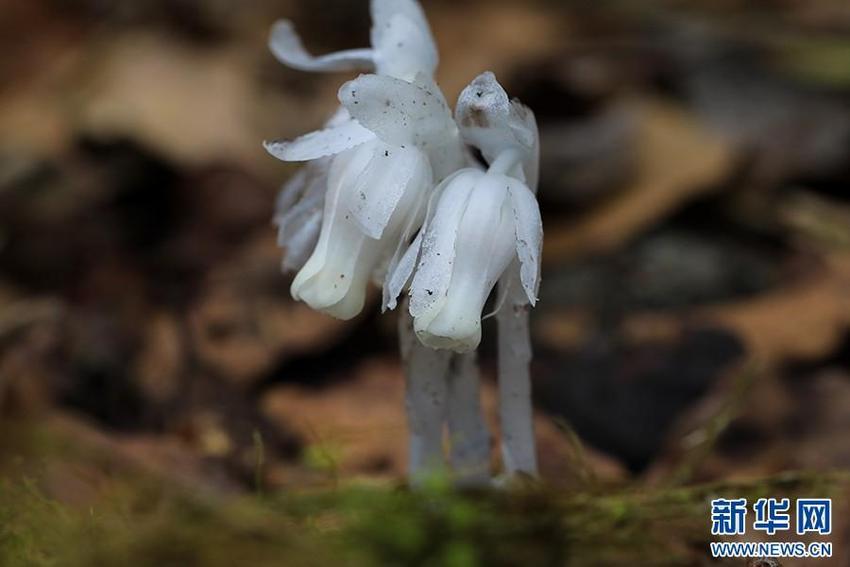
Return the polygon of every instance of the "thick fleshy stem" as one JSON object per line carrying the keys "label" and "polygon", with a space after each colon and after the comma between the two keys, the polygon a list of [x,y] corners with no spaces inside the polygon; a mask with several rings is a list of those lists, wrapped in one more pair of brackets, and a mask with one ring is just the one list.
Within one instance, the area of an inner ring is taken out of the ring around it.
{"label": "thick fleshy stem", "polygon": [[518,473],[537,476],[537,465],[531,396],[530,363],[532,356],[530,340],[529,317],[530,307],[522,291],[518,268],[514,265],[507,270],[508,275],[498,285],[508,286],[507,301],[497,313],[498,335],[498,361],[499,409],[501,428],[501,445],[504,467],[508,477]]}
{"label": "thick fleshy stem", "polygon": [[447,377],[452,353],[448,351],[430,349],[420,343],[415,334],[406,301],[399,318],[399,333],[400,347],[405,370],[406,390],[406,406],[410,439],[409,446],[409,476],[413,485],[421,484],[430,476],[445,469],[445,461],[443,447],[443,430],[447,415]]}
{"label": "thick fleshy stem", "polygon": [[448,377],[448,424],[450,448],[450,461],[457,483],[464,486],[481,486],[490,483],[490,438],[482,414],[480,398],[480,381],[476,353],[452,354]]}

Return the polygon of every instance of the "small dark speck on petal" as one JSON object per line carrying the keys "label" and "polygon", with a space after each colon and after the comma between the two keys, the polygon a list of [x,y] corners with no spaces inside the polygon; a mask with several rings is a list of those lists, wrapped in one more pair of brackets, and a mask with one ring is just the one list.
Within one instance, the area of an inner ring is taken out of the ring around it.
{"label": "small dark speck on petal", "polygon": [[429,296],[432,296],[434,292],[431,290],[427,289],[425,290]]}
{"label": "small dark speck on petal", "polygon": [[481,91],[477,91],[476,94],[476,96],[480,98],[481,96],[482,98],[483,92]]}
{"label": "small dark speck on petal", "polygon": [[389,157],[389,151],[385,151],[385,157]]}

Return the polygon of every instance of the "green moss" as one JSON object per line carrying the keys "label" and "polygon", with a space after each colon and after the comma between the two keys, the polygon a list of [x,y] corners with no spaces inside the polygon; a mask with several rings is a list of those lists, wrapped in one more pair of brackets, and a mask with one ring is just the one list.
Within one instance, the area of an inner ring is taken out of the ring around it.
{"label": "green moss", "polygon": [[[29,567],[101,565],[207,567],[225,566],[422,565],[469,567],[481,565],[692,565],[705,556],[709,531],[709,503],[712,498],[815,495],[835,497],[850,484],[848,474],[789,474],[746,482],[658,488],[634,487],[612,492],[563,493],[549,487],[528,483],[504,491],[455,492],[445,477],[436,477],[416,493],[402,487],[345,485],[326,490],[230,496],[185,493],[165,481],[140,474],[113,473],[85,505],[62,504],[45,495],[50,483],[41,483],[34,462],[47,463],[46,457],[23,456],[13,462],[1,463],[4,476],[0,483],[0,565]],[[83,454],[87,465],[105,456],[62,447],[63,458]]]}
{"label": "green moss", "polygon": [[607,495],[564,495],[547,491],[460,493],[449,491],[413,493],[403,489],[350,487],[314,494],[216,499],[152,492],[145,487],[112,494],[87,510],[72,509],[43,496],[32,481],[0,483],[0,564],[30,566],[115,564],[177,566],[278,565],[285,556],[287,565],[456,565],[457,566],[533,564],[538,565],[614,565],[633,560],[642,565],[689,563],[707,537],[708,499],[719,496],[778,496],[811,493],[830,495],[847,485],[846,476],[789,475],[745,484],[703,486],[655,492],[630,491]]}

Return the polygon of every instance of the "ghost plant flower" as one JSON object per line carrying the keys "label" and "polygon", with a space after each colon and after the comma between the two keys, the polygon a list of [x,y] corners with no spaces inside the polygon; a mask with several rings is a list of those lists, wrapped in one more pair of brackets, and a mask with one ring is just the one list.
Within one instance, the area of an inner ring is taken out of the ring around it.
{"label": "ghost plant flower", "polygon": [[[284,269],[298,270],[291,287],[293,297],[335,317],[347,320],[362,311],[369,280],[383,281],[383,309],[394,309],[403,290],[409,288],[409,307],[400,319],[402,353],[406,367],[411,476],[416,480],[443,461],[443,427],[448,425],[451,463],[460,481],[483,482],[489,481],[489,435],[480,412],[478,373],[474,352],[480,341],[483,306],[498,282],[499,364],[503,453],[507,473],[536,473],[531,417],[527,307],[536,303],[542,238],[540,214],[534,195],[538,176],[538,135],[533,113],[521,104],[510,100],[491,72],[480,75],[460,94],[454,118],[432,77],[439,58],[422,9],[415,0],[372,0],[371,47],[315,56],[305,50],[290,21],[279,21],[273,28],[270,41],[271,52],[285,65],[307,71],[372,71],[346,83],[337,92],[341,107],[324,128],[292,140],[266,143],[265,148],[279,160],[308,163],[281,190],[274,217],[280,245],[286,249]],[[477,163],[468,148],[479,150],[485,164]]]}
{"label": "ghost plant flower", "polygon": [[[373,25],[371,33],[372,48],[354,49],[315,57],[306,51],[291,22],[287,20],[280,20],[273,25],[269,40],[269,48],[278,60],[289,67],[312,72],[357,70],[374,72],[406,80],[413,80],[417,75],[432,76],[438,61],[437,50],[422,9],[415,0],[371,0]],[[283,266],[286,271],[302,268],[319,239],[327,180],[332,158],[325,157],[312,160],[282,188],[276,208],[275,223],[278,227],[278,242],[285,250]],[[340,136],[351,136],[352,146],[375,138],[373,134],[359,127],[343,107],[324,126]],[[302,161],[309,158],[290,153],[286,161]],[[326,152],[329,157],[339,152],[338,148],[329,147]]]}
{"label": "ghost plant flower", "polygon": [[[415,84],[387,76],[362,75],[339,88],[339,99],[350,119],[320,131],[311,133],[289,142],[274,142],[266,145],[270,153],[285,161],[324,160],[333,155],[327,178],[320,234],[311,255],[294,279],[291,290],[293,297],[304,301],[312,307],[342,319],[352,318],[362,310],[368,283],[380,266],[393,265],[401,247],[420,226],[434,177],[442,178],[462,163],[462,150],[458,129],[437,86],[420,74]],[[308,202],[309,190],[302,201]]]}
{"label": "ghost plant flower", "polygon": [[425,230],[419,259],[410,289],[410,313],[414,319],[414,331],[425,346],[463,352],[474,350],[480,342],[482,309],[493,288],[516,256],[522,260],[522,271],[532,275],[526,278],[526,291],[531,305],[536,301],[536,276],[541,238],[540,217],[533,194],[522,182],[505,174],[502,161],[486,171],[470,168],[462,170],[445,182],[434,213]]}
{"label": "ghost plant flower", "polygon": [[[452,449],[452,464],[462,463],[473,471],[487,470],[487,432],[478,414],[477,371],[467,356],[480,342],[482,308],[498,280],[500,291],[496,309],[499,332],[499,407],[502,430],[502,453],[507,474],[537,474],[530,390],[529,364],[531,356],[528,323],[528,307],[535,305],[539,280],[542,223],[534,194],[538,176],[538,137],[533,113],[517,101],[510,101],[492,73],[483,73],[460,94],[455,117],[465,143],[478,149],[489,167],[466,167],[447,178],[435,189],[423,229],[385,281],[385,307],[394,308],[398,294],[411,279],[409,312],[413,319],[411,331],[428,347],[462,353],[454,364],[448,364],[447,385],[441,388],[428,381],[417,393],[415,376],[408,377],[408,387],[419,396],[420,404],[409,404],[412,418],[412,447],[423,454],[412,454],[411,465],[438,461],[440,453],[441,430],[428,406],[436,391],[448,396],[448,420]],[[410,373],[421,372],[422,362],[413,356]],[[444,359],[431,357],[432,368],[446,366]],[[451,413],[461,407],[469,408],[459,419]],[[473,458],[455,458],[455,446],[459,444],[462,454]],[[464,368],[463,372],[451,375],[451,368]],[[452,432],[452,424],[460,424],[457,432]],[[462,395],[464,400],[450,399]]]}
{"label": "ghost plant flower", "polygon": [[[380,279],[379,267],[391,264],[400,246],[421,223],[423,208],[435,174],[440,179],[459,166],[462,154],[458,131],[441,93],[430,77],[437,65],[437,52],[421,7],[411,0],[372,0],[372,49],[358,49],[317,57],[307,54],[289,21],[279,21],[272,30],[270,47],[279,60],[293,67],[306,70],[374,69],[378,75],[364,75],[343,85],[338,94],[343,107],[325,129],[288,142],[275,142],[265,145],[270,153],[285,161],[310,161],[307,167],[282,193],[278,207],[288,209],[276,216],[280,244],[288,249],[283,267],[300,268],[291,287],[293,297],[338,318],[349,319],[361,311],[369,280],[374,276]],[[312,252],[307,258],[306,249],[312,245]]]}
{"label": "ghost plant flower", "polygon": [[[501,446],[504,466],[508,475],[519,473],[535,475],[537,471],[529,363],[532,357],[529,327],[529,307],[533,305],[539,283],[540,255],[542,233],[537,206],[526,199],[515,209],[517,256],[500,280],[499,287],[504,300],[497,312],[498,340],[499,414],[502,432]],[[461,95],[456,111],[456,118],[461,126],[464,140],[480,149],[491,170],[503,171],[526,184],[536,194],[539,162],[539,137],[533,113],[517,101],[510,101],[492,73],[483,73]]]}
{"label": "ghost plant flower", "polygon": [[534,195],[524,181],[529,178],[536,181],[536,131],[530,111],[517,102],[510,102],[492,74],[486,72],[468,86],[460,96],[456,113],[466,142],[477,147],[491,164],[486,171],[476,168],[462,169],[444,181],[436,190],[436,206],[422,231],[405,255],[396,273],[390,276],[388,287],[394,292],[409,278],[414,258],[418,257],[410,289],[410,309],[416,334],[425,346],[463,352],[474,350],[480,342],[482,309],[493,288],[509,267],[519,270],[520,280],[529,304],[534,305],[536,301],[542,233],[540,213]]}

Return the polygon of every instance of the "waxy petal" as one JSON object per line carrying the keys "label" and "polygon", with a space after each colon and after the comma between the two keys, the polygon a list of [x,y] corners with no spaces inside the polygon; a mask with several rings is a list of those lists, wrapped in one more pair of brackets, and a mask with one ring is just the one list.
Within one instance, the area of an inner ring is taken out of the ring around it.
{"label": "waxy petal", "polygon": [[307,161],[334,155],[373,139],[376,135],[353,120],[349,120],[339,125],[310,133],[290,141],[282,141],[264,142],[265,149],[272,155],[280,160],[290,162]]}
{"label": "waxy petal", "polygon": [[371,0],[370,9],[373,25],[371,32],[371,40],[374,46],[382,42],[392,18],[399,16],[403,16],[413,23],[419,30],[430,34],[430,28],[425,14],[420,4],[415,0]]}
{"label": "waxy petal", "polygon": [[[427,151],[429,145],[437,144],[455,129],[449,110],[438,89],[385,76],[371,75],[363,75],[346,83],[340,88],[338,95],[340,101],[358,122],[373,132],[386,143],[401,146],[414,144]],[[425,80],[420,78],[420,84]]]}
{"label": "waxy petal", "polygon": [[285,270],[300,269],[313,249],[318,239],[331,159],[323,158],[309,163],[298,171],[282,188],[276,204],[276,213],[273,220],[278,229],[278,244],[286,249],[283,265]]}
{"label": "waxy petal", "polygon": [[406,190],[427,191],[431,185],[431,170],[427,158],[420,150],[412,146],[404,148],[377,142],[370,161],[358,178],[354,186],[347,194],[347,205],[353,219],[366,235],[374,239],[380,239],[388,223]]}
{"label": "waxy petal", "polygon": [[323,215],[321,208],[309,211],[304,217],[299,219],[298,226],[288,237],[285,244],[286,249],[281,268],[286,272],[299,270],[303,267],[316,247],[320,234]]}
{"label": "waxy petal", "polygon": [[378,41],[373,44],[375,51],[375,67],[378,74],[406,80],[412,80],[419,74],[433,75],[438,65],[438,54],[432,37],[426,25],[425,30],[403,14],[395,14],[388,21]]}
{"label": "waxy petal", "polygon": [[401,253],[407,240],[405,237],[400,244],[400,248],[389,264],[383,288],[383,300],[382,311],[393,310],[397,305],[397,299],[403,290],[409,283],[418,262],[424,236],[442,192],[458,175],[465,174],[466,170],[459,170],[446,178],[431,191],[423,224],[416,237],[410,245]]}
{"label": "waxy petal", "polygon": [[292,68],[305,71],[329,71],[372,70],[375,66],[373,49],[355,49],[342,51],[319,56],[314,56],[307,52],[292,23],[287,20],[279,20],[273,25],[269,40],[269,48],[277,59],[284,64]]}
{"label": "waxy petal", "polygon": [[410,314],[415,318],[433,309],[438,302],[444,301],[451,280],[455,254],[456,237],[474,184],[485,173],[474,169],[467,169],[448,179],[437,204],[433,217],[425,228],[425,235],[422,242],[419,263],[411,285]]}
{"label": "waxy petal", "polygon": [[530,304],[534,306],[536,302],[540,276],[540,264],[543,234],[542,221],[537,201],[529,188],[519,181],[514,179],[509,179],[508,190],[513,213],[516,239],[516,249],[520,264],[520,278],[522,285]]}
{"label": "waxy petal", "polygon": [[397,301],[399,296],[409,281],[414,271],[418,259],[424,232],[420,231],[414,240],[399,259],[393,261],[389,266],[383,288],[383,293],[382,312],[395,309],[397,305]]}
{"label": "waxy petal", "polygon": [[360,169],[365,166],[369,156],[355,150],[347,152],[338,156],[334,159],[329,173],[328,184],[323,214],[322,230],[316,247],[312,255],[306,264],[297,275],[292,285],[293,295],[298,300],[296,292],[297,288],[318,274],[324,266],[329,252],[332,228],[342,221],[339,209],[342,190],[346,183],[351,183],[351,171]]}
{"label": "waxy petal", "polygon": [[[458,227],[455,241],[450,283],[444,298],[414,320],[414,327],[420,340],[427,346],[465,352],[475,349],[480,341],[482,312],[486,301],[496,282],[515,256],[515,240],[512,217],[508,203],[507,188],[510,179],[503,175],[487,173],[482,175],[476,180]],[[439,209],[435,221],[440,214]]]}

